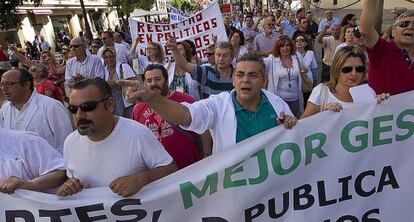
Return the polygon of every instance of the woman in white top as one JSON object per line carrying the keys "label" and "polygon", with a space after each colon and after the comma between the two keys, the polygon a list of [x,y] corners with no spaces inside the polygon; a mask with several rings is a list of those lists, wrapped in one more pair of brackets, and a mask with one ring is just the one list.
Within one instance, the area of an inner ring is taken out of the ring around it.
{"label": "woman in white top", "polygon": [[[178,66],[177,67],[175,62],[171,62],[166,64],[166,68],[168,72],[168,77],[169,87],[171,90],[186,93],[193,97],[195,100],[199,100],[201,97],[199,91],[200,84],[192,78],[191,75],[183,70]],[[177,43],[177,48],[181,55],[183,55],[187,62],[191,62],[192,57],[191,46],[184,41]]]}
{"label": "woman in white top", "polygon": [[233,67],[235,67],[237,59],[248,52],[247,48],[244,45],[244,36],[242,32],[238,30],[235,30],[230,36],[230,43],[232,44],[234,51],[234,58],[232,62]]}
{"label": "woman in white top", "polygon": [[160,64],[164,65],[165,61],[165,53],[163,48],[160,44],[153,42],[149,42],[146,47],[145,52],[146,56],[141,55],[140,53],[136,51],[137,45],[139,40],[137,36],[131,48],[130,52],[133,59],[133,68],[136,73],[141,75],[143,74],[145,69],[148,64]]}
{"label": "woman in white top", "polygon": [[335,53],[341,48],[347,46],[356,45],[356,38],[355,38],[353,33],[355,26],[353,25],[345,25],[342,29],[341,33],[340,40],[342,43],[337,46],[335,52]]}
{"label": "woman in white top", "polygon": [[302,81],[302,78],[306,78],[307,70],[300,67],[296,53],[294,41],[285,36],[281,36],[276,42],[271,55],[265,59],[266,71],[268,74],[268,81],[269,81],[267,89],[282,98],[289,106],[292,112],[295,116],[299,116],[303,111]]}
{"label": "woman in white top", "polygon": [[130,118],[132,113],[133,108],[133,104],[127,102],[125,98],[126,95],[122,87],[121,87],[116,84],[116,80],[129,79],[135,79],[136,77],[134,72],[131,68],[127,63],[122,63],[116,62],[116,50],[112,47],[105,47],[102,54],[105,64],[104,75],[105,79],[108,83],[112,90],[112,95],[115,105],[113,113],[116,115],[128,118]]}
{"label": "woman in white top", "polygon": [[[355,98],[351,97],[350,88],[356,86],[361,85],[367,74],[367,60],[365,55],[358,47],[352,46],[346,46],[342,48],[335,54],[331,68],[331,74],[329,83],[322,83],[315,87],[312,92],[309,99],[305,110],[301,118],[304,118],[315,114],[322,111],[329,110],[339,112],[343,106],[347,106],[353,103]],[[379,102],[389,97],[389,93],[376,96],[378,102]],[[375,98],[375,93],[373,93],[373,98]]]}
{"label": "woman in white top", "polygon": [[[306,76],[308,81],[313,85],[313,81],[316,77],[317,73],[317,64],[315,56],[312,48],[310,42],[311,40],[307,37],[305,33],[301,33],[295,36],[296,55],[299,60],[299,61],[303,68],[307,70]],[[305,89],[309,91],[307,91],[306,92],[304,88],[302,89],[304,101],[304,106],[309,97],[312,90],[311,88],[309,89]]]}

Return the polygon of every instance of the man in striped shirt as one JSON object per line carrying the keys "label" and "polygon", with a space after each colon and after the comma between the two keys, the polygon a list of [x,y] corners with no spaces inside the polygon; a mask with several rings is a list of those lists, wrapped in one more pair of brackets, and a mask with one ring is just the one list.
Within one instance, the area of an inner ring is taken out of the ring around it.
{"label": "man in striped shirt", "polygon": [[232,78],[233,68],[231,64],[234,58],[234,54],[232,45],[228,42],[220,42],[216,44],[215,51],[215,66],[203,65],[197,65],[187,62],[185,58],[178,51],[176,42],[175,38],[171,37],[166,46],[170,47],[177,65],[186,72],[190,73],[193,79],[199,82],[202,87],[203,98],[207,98],[211,95],[219,94],[220,92],[227,91],[231,91],[234,87],[232,83]]}

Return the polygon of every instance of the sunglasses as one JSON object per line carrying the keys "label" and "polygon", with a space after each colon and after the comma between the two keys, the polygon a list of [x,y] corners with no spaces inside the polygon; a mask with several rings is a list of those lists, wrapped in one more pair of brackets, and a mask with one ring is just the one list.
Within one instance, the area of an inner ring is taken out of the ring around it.
{"label": "sunglasses", "polygon": [[341,68],[341,72],[346,74],[350,73],[354,70],[359,73],[361,73],[365,72],[366,68],[366,67],[361,65],[361,66],[354,67],[350,66],[346,66]]}
{"label": "sunglasses", "polygon": [[110,97],[108,97],[99,101],[92,101],[86,102],[78,106],[73,105],[69,105],[68,108],[68,109],[72,114],[76,114],[78,110],[79,109],[84,112],[89,112],[95,110],[97,106],[99,103],[107,101]]}
{"label": "sunglasses", "polygon": [[70,45],[70,48],[79,48],[81,46],[79,45]]}
{"label": "sunglasses", "polygon": [[410,26],[410,24],[414,25],[414,21],[410,21],[406,20],[408,21],[401,21],[396,24],[396,26],[398,26],[402,28],[406,28]]}

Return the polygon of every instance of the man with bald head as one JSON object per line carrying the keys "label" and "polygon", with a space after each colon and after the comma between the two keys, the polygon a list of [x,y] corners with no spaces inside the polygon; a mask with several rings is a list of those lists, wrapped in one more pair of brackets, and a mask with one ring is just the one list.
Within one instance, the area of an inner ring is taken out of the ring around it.
{"label": "man with bald head", "polygon": [[67,61],[66,66],[65,75],[65,79],[69,87],[79,80],[86,78],[92,78],[97,77],[104,78],[104,67],[101,58],[95,55],[92,55],[86,48],[83,39],[80,37],[76,37],[70,41],[70,49],[73,57]]}

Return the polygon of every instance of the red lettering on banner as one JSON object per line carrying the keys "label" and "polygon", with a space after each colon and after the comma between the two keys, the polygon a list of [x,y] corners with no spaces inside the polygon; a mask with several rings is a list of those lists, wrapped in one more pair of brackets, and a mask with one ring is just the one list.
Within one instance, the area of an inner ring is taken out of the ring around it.
{"label": "red lettering on banner", "polygon": [[197,51],[196,55],[198,56],[196,57],[203,58],[203,54],[202,51]]}
{"label": "red lettering on banner", "polygon": [[163,25],[163,30],[165,31],[169,31],[170,30],[170,26],[168,25]]}
{"label": "red lettering on banner", "polygon": [[147,34],[146,37],[147,42],[151,42],[153,41],[152,38],[153,40],[152,36],[153,38],[152,34]]}
{"label": "red lettering on banner", "polygon": [[162,32],[161,25],[155,25],[155,31],[158,32]]}
{"label": "red lettering on banner", "polygon": [[212,28],[216,28],[217,26],[217,18],[213,18],[212,20],[211,18]]}
{"label": "red lettering on banner", "polygon": [[202,13],[200,13],[195,16],[196,18],[197,23],[198,22],[203,20],[203,18]]}
{"label": "red lettering on banner", "polygon": [[144,29],[144,23],[137,22],[137,27],[138,31],[136,32],[145,32]]}
{"label": "red lettering on banner", "polygon": [[171,26],[173,30],[177,28],[177,24],[172,24]]}
{"label": "red lettering on banner", "polygon": [[201,29],[202,24],[200,23],[201,24],[197,24],[196,27],[196,32],[198,33],[202,33],[203,31],[203,29]]}
{"label": "red lettering on banner", "polygon": [[194,39],[194,41],[196,48],[198,48],[202,47],[202,42],[200,37],[198,37]]}
{"label": "red lettering on banner", "polygon": [[163,33],[157,33],[157,42],[160,42],[163,37]]}
{"label": "red lettering on banner", "polygon": [[189,24],[189,25],[195,23],[195,17],[194,16],[192,17],[189,19],[188,18]]}
{"label": "red lettering on banner", "polygon": [[209,37],[211,37],[209,35],[205,35],[204,37],[203,35],[204,45],[207,45],[207,47],[210,43]]}
{"label": "red lettering on banner", "polygon": [[186,36],[189,36],[189,28],[187,28],[183,30],[186,34]]}
{"label": "red lettering on banner", "polygon": [[139,41],[138,39],[139,43],[144,43],[145,42],[144,38],[144,34],[138,34],[138,37]]}
{"label": "red lettering on banner", "polygon": [[151,24],[147,24],[147,32],[153,32],[154,30],[153,29],[153,25]]}
{"label": "red lettering on banner", "polygon": [[210,26],[208,21],[204,21],[206,22],[203,22],[204,31],[206,31],[210,30]]}

